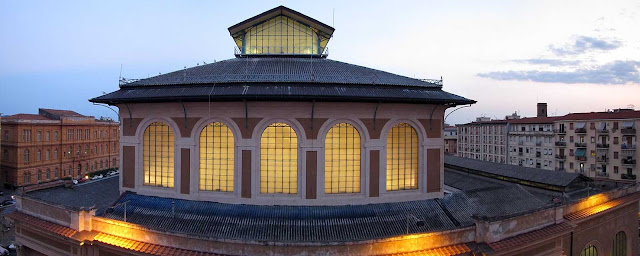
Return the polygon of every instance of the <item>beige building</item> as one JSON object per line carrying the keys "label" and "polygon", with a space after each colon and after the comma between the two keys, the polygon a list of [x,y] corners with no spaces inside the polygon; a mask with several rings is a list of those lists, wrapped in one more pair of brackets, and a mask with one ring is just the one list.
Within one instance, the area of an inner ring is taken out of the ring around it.
{"label": "beige building", "polygon": [[457,138],[458,140],[457,132],[457,128],[454,126],[445,126],[444,133],[444,153],[447,154],[456,155],[457,153]]}
{"label": "beige building", "polygon": [[620,109],[607,112],[575,113],[564,116],[554,122],[556,143],[556,153],[557,157],[556,166],[560,169],[572,172],[577,172],[590,177],[633,181],[637,180],[637,160],[639,156],[637,149],[638,130],[637,128],[640,123],[640,111]]}
{"label": "beige building", "polygon": [[499,163],[506,163],[507,141],[507,136],[508,122],[505,120],[491,120],[485,117],[478,117],[476,121],[468,124],[457,125],[458,131],[458,151],[457,155],[463,157]]}
{"label": "beige building", "polygon": [[547,117],[547,103],[538,103],[537,107],[538,113],[537,117],[529,118],[525,118],[509,120],[509,130],[508,139],[509,149],[507,153],[510,164],[551,170],[555,170],[554,141],[553,122],[557,117]]}

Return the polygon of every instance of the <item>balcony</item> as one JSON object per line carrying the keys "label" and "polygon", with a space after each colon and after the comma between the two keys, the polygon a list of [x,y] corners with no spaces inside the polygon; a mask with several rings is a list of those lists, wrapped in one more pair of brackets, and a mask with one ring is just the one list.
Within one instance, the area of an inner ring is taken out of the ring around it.
{"label": "balcony", "polygon": [[607,163],[609,159],[610,158],[606,157],[602,156],[604,157],[596,157],[596,162],[601,163]]}
{"label": "balcony", "polygon": [[622,159],[622,165],[628,165],[635,166],[637,161],[635,160],[637,159]]}
{"label": "balcony", "polygon": [[603,177],[607,178],[609,177],[609,173],[605,172],[597,171],[595,175],[597,176],[595,177]]}
{"label": "balcony", "polygon": [[581,148],[585,148],[587,147],[587,143],[585,142],[576,142],[575,145],[575,147]]}
{"label": "balcony", "polygon": [[519,140],[518,145],[520,145],[520,146],[524,144],[524,141],[520,141]]}
{"label": "balcony", "polygon": [[609,144],[598,143],[596,146],[598,148],[608,149],[609,148]]}
{"label": "balcony", "polygon": [[523,152],[518,152],[519,157],[520,156],[523,156]]}
{"label": "balcony", "polygon": [[636,145],[634,144],[622,144],[621,147],[623,149],[630,150],[634,150],[636,149]]}
{"label": "balcony", "polygon": [[576,156],[576,160],[581,161],[586,161],[587,159],[587,157],[585,156]]}
{"label": "balcony", "polygon": [[536,152],[536,157],[539,158],[541,157],[541,152]]}
{"label": "balcony", "polygon": [[575,131],[575,133],[580,134],[585,133],[587,132],[586,128],[576,128]]}
{"label": "balcony", "polygon": [[599,134],[608,134],[609,132],[609,130],[607,129],[598,129],[595,131]]}
{"label": "balcony", "polygon": [[555,157],[557,159],[566,159],[566,155],[564,155],[556,154]]}
{"label": "balcony", "polygon": [[559,134],[566,134],[566,130],[564,129],[554,129],[554,133]]}
{"label": "balcony", "polygon": [[622,130],[621,128],[621,133],[624,134],[636,134],[636,129],[634,128],[623,128]]}
{"label": "balcony", "polygon": [[636,175],[630,174],[621,174],[621,178],[627,180],[636,180]]}
{"label": "balcony", "polygon": [[556,140],[555,145],[561,147],[566,147],[566,142],[564,141],[557,141]]}

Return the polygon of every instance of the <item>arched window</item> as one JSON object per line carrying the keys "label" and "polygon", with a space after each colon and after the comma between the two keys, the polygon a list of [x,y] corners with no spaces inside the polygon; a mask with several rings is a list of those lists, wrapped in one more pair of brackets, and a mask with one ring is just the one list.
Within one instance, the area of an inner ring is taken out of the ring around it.
{"label": "arched window", "polygon": [[116,160],[115,157],[112,161],[113,163],[112,167],[114,168],[118,168],[118,165]]}
{"label": "arched window", "polygon": [[24,163],[28,163],[29,161],[29,151],[27,148],[25,151],[24,149],[23,157]]}
{"label": "arched window", "polygon": [[80,164],[78,164],[77,174],[79,177],[82,173],[82,165]]}
{"label": "arched window", "polygon": [[58,152],[57,148],[55,149],[54,150],[54,159],[57,159],[58,157]]}
{"label": "arched window", "polygon": [[596,247],[594,245],[590,245],[586,247],[582,250],[580,256],[596,256],[598,255]]}
{"label": "arched window", "polygon": [[298,141],[296,133],[289,125],[282,123],[273,123],[264,130],[261,137],[260,168],[260,193],[272,193],[297,194],[297,153]]}
{"label": "arched window", "polygon": [[7,149],[4,149],[3,154],[3,160],[8,161],[9,159],[9,153]]}
{"label": "arched window", "polygon": [[55,176],[53,177],[57,178],[60,177],[59,169],[56,167],[54,174]]}
{"label": "arched window", "polygon": [[161,122],[155,122],[146,127],[143,137],[143,184],[149,186],[174,187],[174,136],[172,131],[168,125]]}
{"label": "arched window", "polygon": [[232,192],[234,187],[234,139],[232,131],[224,124],[219,122],[215,122],[207,125],[202,131],[200,135],[199,153],[200,155],[200,166],[199,189],[202,190],[215,191]]}
{"label": "arched window", "polygon": [[334,125],[327,134],[325,141],[325,194],[344,193],[360,193],[361,159],[361,148],[360,135],[356,128],[352,125],[347,123],[340,123]]}
{"label": "arched window", "polygon": [[399,123],[392,128],[389,133],[387,138],[386,159],[386,187],[387,191],[405,190],[418,189],[418,137],[414,128],[410,125],[406,123]]}
{"label": "arched window", "polygon": [[42,179],[42,171],[38,170],[37,175],[37,180],[39,183]]}
{"label": "arched window", "polygon": [[37,150],[36,161],[40,161],[41,159],[41,150]]}
{"label": "arched window", "polygon": [[30,179],[30,174],[29,172],[25,172],[24,174],[23,172],[23,184],[29,184],[31,182]]}
{"label": "arched window", "polygon": [[46,153],[45,154],[45,160],[50,160],[50,149],[47,149]]}
{"label": "arched window", "polygon": [[46,171],[46,176],[45,176],[48,181],[51,177],[50,175],[50,171],[48,168]]}
{"label": "arched window", "polygon": [[620,231],[615,235],[613,243],[612,252],[612,256],[626,256],[627,254],[627,241],[626,234],[624,231]]}

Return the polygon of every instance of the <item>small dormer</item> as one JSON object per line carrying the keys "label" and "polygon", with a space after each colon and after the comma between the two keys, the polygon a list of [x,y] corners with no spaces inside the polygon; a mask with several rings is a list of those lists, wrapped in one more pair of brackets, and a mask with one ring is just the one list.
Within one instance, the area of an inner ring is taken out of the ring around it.
{"label": "small dormer", "polygon": [[235,42],[237,47],[235,53],[236,57],[265,56],[299,56],[326,57],[328,53],[326,46],[334,31],[333,28],[312,18],[283,6],[280,6],[263,13],[232,26],[228,29]]}

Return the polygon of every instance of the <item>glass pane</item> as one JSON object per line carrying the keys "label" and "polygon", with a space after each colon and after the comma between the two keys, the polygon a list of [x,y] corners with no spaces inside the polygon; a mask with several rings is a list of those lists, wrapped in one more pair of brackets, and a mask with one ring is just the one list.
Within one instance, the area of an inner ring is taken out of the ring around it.
{"label": "glass pane", "polygon": [[298,144],[296,132],[289,125],[282,123],[273,123],[266,128],[262,134],[261,140],[260,173],[260,193],[272,193],[297,194],[297,150]]}
{"label": "glass pane", "polygon": [[200,137],[200,169],[199,186],[200,190],[232,192],[234,180],[234,139],[233,134],[227,126],[219,122],[208,124],[202,131]]}
{"label": "glass pane", "polygon": [[338,193],[360,193],[360,169],[361,165],[360,161],[361,153],[360,135],[353,125],[345,123],[341,123],[333,126],[327,134],[325,141],[325,193],[329,194]]}
{"label": "glass pane", "polygon": [[318,39],[318,34],[309,26],[284,16],[280,15],[255,26],[248,28],[244,40],[244,54],[320,54]]}
{"label": "glass pane", "polygon": [[404,123],[400,123],[393,127],[390,131],[387,138],[387,170],[386,183],[387,191],[418,189],[418,139],[416,131],[411,125]]}
{"label": "glass pane", "polygon": [[143,141],[143,184],[150,186],[159,186],[172,188],[174,185],[174,135],[168,125],[160,122],[154,122],[145,129]]}

